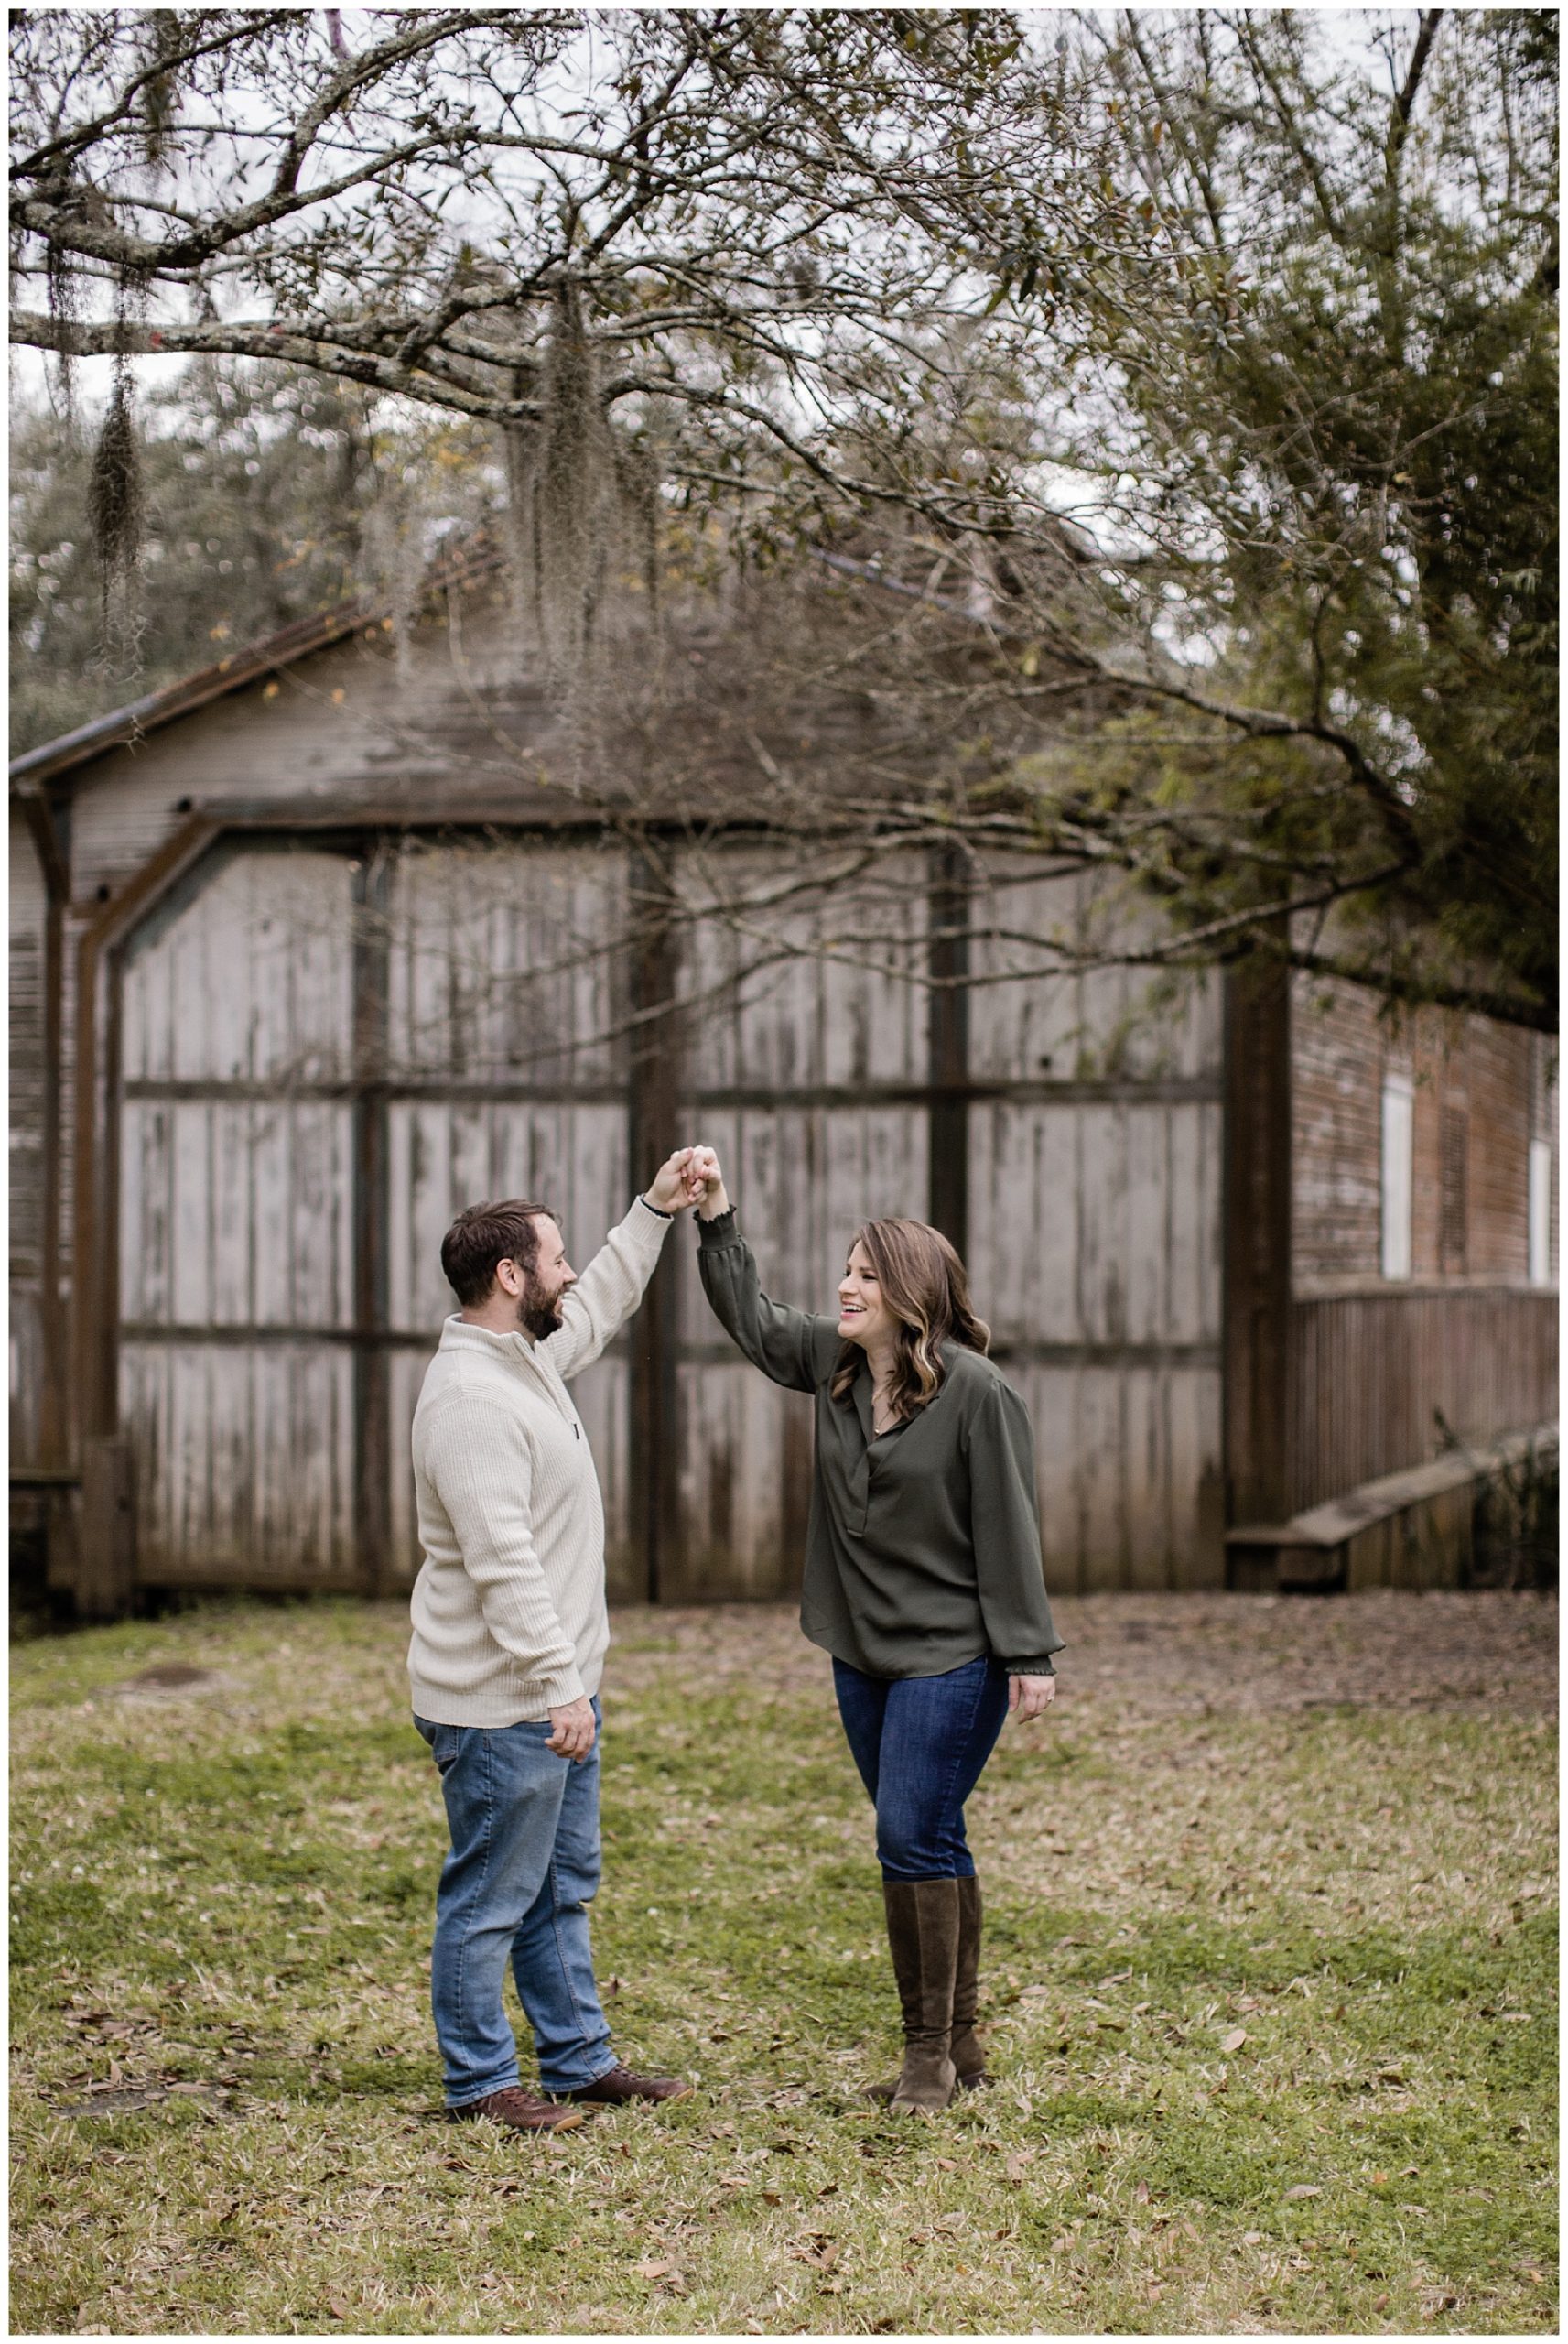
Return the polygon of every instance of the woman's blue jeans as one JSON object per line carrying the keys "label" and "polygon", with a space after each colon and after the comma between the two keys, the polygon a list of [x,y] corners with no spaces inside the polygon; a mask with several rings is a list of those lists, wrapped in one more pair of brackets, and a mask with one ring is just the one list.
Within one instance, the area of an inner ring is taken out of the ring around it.
{"label": "woman's blue jeans", "polygon": [[852,1755],[876,1810],[878,1858],[885,1879],[906,1882],[935,1877],[972,1877],[976,1870],[965,1837],[964,1807],[998,1739],[1007,1710],[1008,1675],[991,1656],[982,1655],[955,1669],[935,1676],[893,1679],[872,1677],[834,1658],[834,1679],[839,1711]]}
{"label": "woman's blue jeans", "polygon": [[449,2107],[461,2106],[520,2081],[514,2038],[502,2002],[508,1962],[533,2032],[544,2089],[557,2095],[586,2087],[616,2064],[592,1969],[588,1909],[600,1877],[600,1743],[578,1764],[547,1749],[548,1720],[492,1728],[433,1723],[415,1717],[439,1772],[452,1845],[438,1883],[431,1981],[433,2012]]}

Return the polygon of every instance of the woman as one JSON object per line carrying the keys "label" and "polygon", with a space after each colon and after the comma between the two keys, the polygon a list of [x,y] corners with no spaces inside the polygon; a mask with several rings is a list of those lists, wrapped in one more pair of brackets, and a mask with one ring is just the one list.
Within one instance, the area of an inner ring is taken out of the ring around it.
{"label": "woman", "polygon": [[789,1308],[764,1297],[711,1150],[693,1160],[706,1180],[698,1212],[701,1275],[709,1305],[742,1352],[780,1385],[816,1394],[816,1460],[800,1618],[804,1634],[831,1654],[839,1711],[855,1762],[875,1807],[888,1937],[903,2011],[905,2053],[899,2078],[882,2093],[897,2110],[946,2108],[956,2090],[987,2081],[976,2032],[981,1894],[965,1835],[963,1809],[1010,1711],[1036,1717],[1054,1693],[1051,1655],[1059,1648],[1043,1581],[1032,1432],[1024,1404],[986,1356],[989,1332],[971,1310],[963,1263],[938,1231],[906,1218],[868,1222],[849,1250],[836,1320]]}

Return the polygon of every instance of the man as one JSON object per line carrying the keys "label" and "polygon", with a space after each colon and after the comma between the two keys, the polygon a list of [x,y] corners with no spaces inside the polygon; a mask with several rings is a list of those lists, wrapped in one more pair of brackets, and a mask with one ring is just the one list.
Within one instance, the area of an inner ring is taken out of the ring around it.
{"label": "man", "polygon": [[[547,1208],[520,1200],[475,1206],[460,1215],[442,1242],[442,1268],[461,1307],[446,1323],[414,1416],[413,1450],[423,1564],[413,1592],[409,1669],[416,1722],[439,1769],[451,1839],[438,1892],[431,1993],[449,2117],[488,2119],[527,2132],[568,2130],[584,2121],[573,2102],[662,2101],[687,2096],[684,2082],[634,2075],[617,2061],[594,1981],[587,1909],[600,1881],[598,1690],[608,1640],[602,1508],[597,1475],[567,1383],[597,1358],[639,1304],[674,1216],[704,1191],[689,1148],[674,1153],[579,1277],[568,1264],[559,1225]],[[546,2099],[523,2090],[502,1995],[508,1961],[534,2034]]]}

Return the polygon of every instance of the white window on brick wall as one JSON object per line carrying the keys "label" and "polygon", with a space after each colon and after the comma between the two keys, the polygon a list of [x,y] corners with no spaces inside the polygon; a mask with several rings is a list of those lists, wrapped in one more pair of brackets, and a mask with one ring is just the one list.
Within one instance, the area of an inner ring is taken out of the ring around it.
{"label": "white window on brick wall", "polygon": [[1532,1140],[1530,1146],[1528,1178],[1528,1273],[1530,1283],[1542,1286],[1551,1284],[1551,1222],[1552,1150],[1549,1140]]}
{"label": "white window on brick wall", "polygon": [[1388,1280],[1408,1280],[1412,1273],[1413,1086],[1411,1076],[1395,1072],[1385,1076],[1381,1102],[1381,1275]]}

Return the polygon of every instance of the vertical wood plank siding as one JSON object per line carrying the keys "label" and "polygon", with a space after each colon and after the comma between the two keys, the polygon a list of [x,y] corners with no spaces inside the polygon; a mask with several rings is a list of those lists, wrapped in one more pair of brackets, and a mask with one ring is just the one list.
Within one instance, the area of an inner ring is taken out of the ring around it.
{"label": "vertical wood plank siding", "polygon": [[363,1584],[363,1540],[356,1474],[353,1245],[353,1107],[344,1095],[353,1064],[351,871],[343,854],[258,848],[218,852],[163,903],[129,946],[121,983],[119,1401],[136,1455],[139,1564],[143,1578],[260,1585]]}
{"label": "vertical wood plank siding", "polygon": [[[439,1242],[458,1211],[479,1201],[524,1197],[558,1211],[569,1256],[579,1267],[631,1199],[626,1099],[625,977],[617,946],[628,918],[625,855],[614,845],[455,842],[397,856],[390,878],[386,1091],[389,1102],[388,1268],[393,1578],[407,1584],[419,1566],[407,1454],[412,1416],[426,1365],[454,1301],[439,1269]],[[641,1555],[630,1515],[630,1356],[624,1337],[573,1386],[604,1487],[609,1568],[617,1592],[640,1591]]]}
{"label": "vertical wood plank siding", "polygon": [[[682,938],[682,993],[703,1004],[690,1020],[684,1074],[692,1134],[719,1148],[767,1291],[805,1309],[828,1311],[854,1232],[870,1216],[901,1213],[927,1218],[931,1028],[928,989],[902,976],[926,968],[929,874],[924,856],[886,868],[873,884],[830,904],[702,921]],[[681,1538],[661,1569],[662,1591],[671,1601],[787,1594],[798,1584],[813,1436],[809,1398],[778,1391],[741,1358],[715,1323],[701,1293],[690,1232],[675,1233]],[[718,850],[717,879],[731,897],[776,890],[781,866],[776,855],[730,847]],[[680,875],[696,901],[716,870],[714,853],[690,858]]]}
{"label": "vertical wood plank siding", "polygon": [[1290,1514],[1326,1501],[1369,1480],[1427,1460],[1444,1447],[1433,1412],[1437,1409],[1456,1434],[1476,1442],[1554,1417],[1557,1405],[1557,1297],[1550,1292],[1459,1290],[1297,1300],[1291,1311]]}

